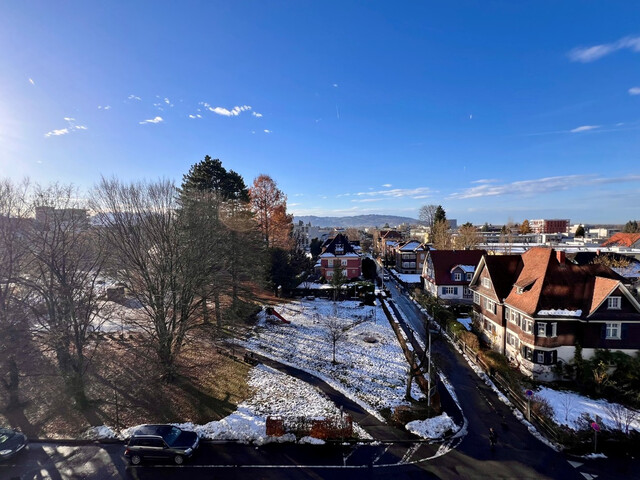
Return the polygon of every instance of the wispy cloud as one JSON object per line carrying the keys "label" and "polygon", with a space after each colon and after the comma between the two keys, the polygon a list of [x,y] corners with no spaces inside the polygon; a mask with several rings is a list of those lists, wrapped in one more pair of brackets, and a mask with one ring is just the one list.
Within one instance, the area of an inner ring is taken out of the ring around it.
{"label": "wispy cloud", "polygon": [[233,116],[237,116],[241,113],[246,111],[250,111],[253,107],[247,105],[237,106],[234,107],[230,110],[226,108],[217,106],[218,107],[213,107],[207,103],[201,101],[201,105],[202,105],[210,111],[219,115],[229,117]]}
{"label": "wispy cloud", "polygon": [[203,117],[199,114],[194,114],[196,115],[190,114],[187,116],[192,119],[201,118]]}
{"label": "wispy cloud", "polygon": [[392,184],[390,184],[386,183],[388,184],[383,184],[382,187],[388,188],[392,187]]}
{"label": "wispy cloud", "polygon": [[252,111],[252,115],[255,117],[259,118],[263,117],[263,114],[259,113],[254,111],[253,113]]}
{"label": "wispy cloud", "polygon": [[45,137],[58,136],[65,135],[71,132],[70,131],[67,127],[62,129],[55,129],[49,132],[48,132],[44,135]]}
{"label": "wispy cloud", "polygon": [[628,92],[631,95],[640,95],[640,87],[633,87],[629,89]]}
{"label": "wispy cloud", "polygon": [[147,123],[155,124],[163,122],[163,118],[159,116],[156,116],[156,117],[152,119],[148,119],[143,121],[140,121],[139,124],[149,124]]}
{"label": "wispy cloud", "polygon": [[496,179],[480,179],[478,180],[472,181],[471,183],[476,184],[480,184],[495,183],[499,181]]}
{"label": "wispy cloud", "polygon": [[546,177],[538,179],[517,181],[500,185],[494,185],[484,184],[469,188],[461,192],[457,192],[448,196],[448,198],[455,199],[462,199],[508,195],[518,195],[525,196],[538,195],[549,192],[569,190],[575,188],[584,188],[590,185],[598,185],[635,182],[640,182],[640,175],[630,175],[623,177],[604,177],[593,175],[568,175],[564,176]]}
{"label": "wispy cloud", "polygon": [[628,49],[634,52],[640,52],[640,36],[628,36],[618,40],[615,42],[587,47],[579,47],[575,48],[568,53],[570,60],[576,62],[588,63],[599,59],[605,56],[622,49]]}
{"label": "wispy cloud", "polygon": [[54,129],[44,134],[46,138],[55,136],[59,136],[66,135],[74,131],[83,130],[88,130],[88,127],[84,125],[80,125],[76,124],[75,118],[69,117],[65,117],[62,119],[68,123],[67,127],[59,129]]}
{"label": "wispy cloud", "polygon": [[268,134],[272,133],[272,131],[267,129],[264,129],[263,131]]}
{"label": "wispy cloud", "polygon": [[29,78],[28,81],[29,81],[31,85],[35,85],[35,83],[33,79],[31,78]]}
{"label": "wispy cloud", "polygon": [[419,198],[425,198],[433,193],[431,189],[427,187],[417,187],[419,188],[407,189],[403,189],[399,188],[384,190],[361,192],[356,193],[355,195],[360,196],[377,196],[389,198],[394,198],[411,197],[415,198],[419,196]]}
{"label": "wispy cloud", "polygon": [[131,100],[141,101],[141,98],[138,96],[132,94],[128,96],[128,99]]}
{"label": "wispy cloud", "polygon": [[358,203],[364,203],[377,202],[386,200],[388,199],[383,197],[381,198],[377,198],[357,199],[352,199],[351,202]]}
{"label": "wispy cloud", "polygon": [[583,126],[579,126],[569,131],[572,133],[577,133],[584,132],[596,129],[601,127],[598,125],[585,125]]}
{"label": "wispy cloud", "polygon": [[336,83],[334,83],[331,85],[335,88],[337,88],[340,86]]}
{"label": "wispy cloud", "polygon": [[105,110],[110,110],[111,108],[111,106],[110,105],[102,106],[100,105],[97,107],[100,111],[100,109]]}

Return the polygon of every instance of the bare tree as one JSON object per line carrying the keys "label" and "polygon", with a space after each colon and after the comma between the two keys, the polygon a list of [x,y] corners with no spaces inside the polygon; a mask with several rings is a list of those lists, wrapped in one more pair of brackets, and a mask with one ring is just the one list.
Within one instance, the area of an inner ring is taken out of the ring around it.
{"label": "bare tree", "polygon": [[458,234],[455,238],[455,242],[456,248],[465,250],[474,249],[480,244],[482,239],[476,227],[474,227],[471,223],[467,223],[458,228]]}
{"label": "bare tree", "polygon": [[438,205],[428,204],[430,205],[424,205],[420,208],[419,213],[419,220],[425,223],[426,226],[433,228],[435,221],[435,216]]}
{"label": "bare tree", "polygon": [[105,258],[105,250],[96,229],[90,228],[86,211],[78,199],[78,192],[74,187],[55,184],[47,188],[36,187],[34,201],[36,216],[27,231],[26,245],[28,262],[25,266],[25,274],[21,278],[21,283],[29,292],[27,303],[33,318],[33,337],[55,354],[58,367],[69,391],[79,406],[86,407],[85,375],[99,342],[93,334],[101,325],[100,310],[103,304],[98,297],[97,281],[102,272]]}
{"label": "bare tree", "polygon": [[19,402],[19,373],[16,355],[20,343],[19,338],[26,328],[26,316],[24,312],[22,298],[25,292],[19,288],[19,280],[25,261],[27,251],[24,247],[24,233],[30,212],[30,205],[27,198],[30,183],[26,180],[16,185],[7,179],[0,180],[0,332],[0,369],[3,373],[0,377],[0,382],[6,389],[9,397],[8,408],[16,406]]}
{"label": "bare tree", "polygon": [[638,419],[640,415],[638,411],[626,407],[617,403],[610,403],[605,408],[613,420],[615,424],[616,429],[619,430],[629,436],[629,431],[630,425]]}
{"label": "bare tree", "polygon": [[332,363],[337,364],[336,355],[337,345],[346,339],[349,331],[360,324],[368,320],[367,316],[360,318],[352,322],[348,323],[337,315],[337,308],[334,307],[334,311],[332,315],[326,317],[318,320],[325,328],[324,336],[326,340],[330,342],[332,346]]}
{"label": "bare tree", "polygon": [[450,250],[452,247],[452,236],[449,227],[448,221],[439,221],[435,223],[432,229],[432,242],[435,249],[440,250]]}
{"label": "bare tree", "polygon": [[574,409],[574,397],[569,394],[563,396],[560,400],[560,405],[564,414],[565,422],[569,423],[569,417]]}
{"label": "bare tree", "polygon": [[151,344],[164,370],[164,379],[172,382],[176,373],[176,360],[186,340],[186,335],[196,324],[196,312],[201,305],[203,299],[208,297],[207,287],[215,284],[214,275],[219,274],[220,266],[215,251],[217,236],[215,231],[216,223],[205,216],[192,215],[187,218],[179,211],[175,186],[170,181],[162,180],[154,182],[125,184],[116,179],[103,179],[93,192],[92,205],[113,254],[112,259],[118,276],[130,289],[135,298],[140,302],[149,322],[143,325],[150,337]]}

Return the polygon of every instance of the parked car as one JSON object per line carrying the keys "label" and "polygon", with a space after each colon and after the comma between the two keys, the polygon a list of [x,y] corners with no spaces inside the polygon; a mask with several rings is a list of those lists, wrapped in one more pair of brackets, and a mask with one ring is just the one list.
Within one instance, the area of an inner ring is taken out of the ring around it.
{"label": "parked car", "polygon": [[169,425],[143,425],[135,430],[130,438],[124,454],[129,460],[132,465],[138,465],[144,460],[172,460],[175,464],[180,465],[187,459],[191,457],[199,446],[199,440],[198,435],[194,432],[188,431],[184,431],[175,426]]}
{"label": "parked car", "polygon": [[8,459],[12,457],[22,450],[28,443],[27,437],[23,434],[14,430],[0,427],[0,460]]}

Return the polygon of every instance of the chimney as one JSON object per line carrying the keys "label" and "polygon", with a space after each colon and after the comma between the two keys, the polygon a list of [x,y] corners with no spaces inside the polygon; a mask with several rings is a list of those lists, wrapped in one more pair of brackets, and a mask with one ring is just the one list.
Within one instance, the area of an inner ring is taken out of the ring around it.
{"label": "chimney", "polygon": [[566,256],[565,251],[561,250],[557,250],[556,253],[557,260],[559,264],[565,264],[566,262]]}

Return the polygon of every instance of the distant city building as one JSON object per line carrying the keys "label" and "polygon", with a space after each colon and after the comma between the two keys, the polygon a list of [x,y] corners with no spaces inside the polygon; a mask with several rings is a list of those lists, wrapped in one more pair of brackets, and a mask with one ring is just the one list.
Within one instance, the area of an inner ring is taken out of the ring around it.
{"label": "distant city building", "polygon": [[533,233],[546,233],[550,234],[557,233],[569,233],[570,229],[570,219],[535,219],[533,220],[529,220],[529,225]]}
{"label": "distant city building", "polygon": [[57,225],[65,227],[70,226],[77,230],[83,230],[89,227],[89,221],[87,209],[70,208],[64,209],[58,209],[48,206],[40,206],[35,208],[35,227],[42,230],[49,230],[53,225]]}

